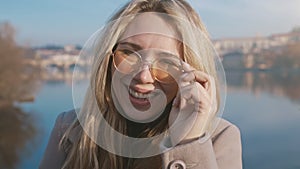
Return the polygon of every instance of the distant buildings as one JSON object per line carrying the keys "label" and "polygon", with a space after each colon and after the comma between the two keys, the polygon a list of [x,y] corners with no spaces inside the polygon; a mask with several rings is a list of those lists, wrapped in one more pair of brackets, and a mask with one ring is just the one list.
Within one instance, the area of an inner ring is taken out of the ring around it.
{"label": "distant buildings", "polygon": [[[229,38],[216,40],[213,41],[214,46],[221,58],[225,69],[238,70],[248,70],[255,69],[264,70],[270,68],[272,65],[272,60],[262,55],[262,51],[271,50],[273,51],[280,50],[281,47],[294,42],[300,42],[300,30],[299,30],[281,34],[276,34],[266,37],[233,38]],[[72,71],[76,64],[81,66],[85,66],[87,61],[83,60],[78,57],[81,50],[81,46],[67,45],[65,46],[49,46],[38,48],[33,49],[35,52],[35,57],[29,58],[28,61],[29,64],[39,65],[44,71],[43,73],[46,79],[56,78],[60,79],[65,77],[72,78]]]}
{"label": "distant buildings", "polygon": [[298,42],[300,41],[300,32],[291,32],[289,33],[272,35],[268,37],[260,37],[240,38],[232,38],[216,40],[213,42],[215,46],[215,48],[219,53],[221,55],[229,53],[238,51],[243,53],[247,53],[253,51],[253,50],[258,51],[265,49],[269,49],[273,47],[276,47],[283,46],[289,43]]}
{"label": "distant buildings", "polygon": [[261,58],[256,57],[264,57],[260,55],[264,50],[277,50],[286,45],[291,43],[300,42],[300,31],[291,32],[282,34],[277,34],[266,37],[261,37],[239,38],[234,38],[222,39],[213,41],[215,48],[219,54],[223,61],[223,64],[226,69],[254,69],[252,68],[261,69],[266,69],[271,66],[271,63],[265,60],[265,61]]}
{"label": "distant buildings", "polygon": [[[62,47],[58,46],[48,46],[40,48],[35,49],[35,59],[30,61],[30,64],[37,65],[39,65],[42,69],[41,75],[43,80],[61,80],[72,79],[73,74],[72,70],[73,71],[75,67],[75,65],[85,66],[86,62],[78,57],[80,53],[81,47],[72,45],[67,45]],[[85,75],[81,75],[83,76],[79,78],[84,78]]]}

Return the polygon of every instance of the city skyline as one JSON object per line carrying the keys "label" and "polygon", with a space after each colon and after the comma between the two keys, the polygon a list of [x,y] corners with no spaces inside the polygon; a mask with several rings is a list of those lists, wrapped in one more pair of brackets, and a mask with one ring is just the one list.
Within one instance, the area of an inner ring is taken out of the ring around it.
{"label": "city skyline", "polygon": [[[5,1],[1,2],[0,11],[0,22],[9,22],[15,27],[17,32],[16,39],[19,44],[28,44],[31,46],[40,46],[50,44],[59,45],[74,44],[83,45],[88,38],[96,31],[103,26],[108,17],[123,4],[127,1],[120,0],[100,1],[93,0],[86,2],[76,0],[71,2],[55,0],[49,1],[44,1],[24,0],[17,3],[10,1]],[[293,28],[300,25],[300,11],[297,9],[300,5],[300,0],[289,0],[288,4],[285,0],[267,0],[263,1],[255,0],[251,1],[241,0],[235,0],[221,1],[213,0],[207,1],[189,0],[201,17],[213,39],[244,37],[263,36],[268,36],[272,34],[288,32]]]}

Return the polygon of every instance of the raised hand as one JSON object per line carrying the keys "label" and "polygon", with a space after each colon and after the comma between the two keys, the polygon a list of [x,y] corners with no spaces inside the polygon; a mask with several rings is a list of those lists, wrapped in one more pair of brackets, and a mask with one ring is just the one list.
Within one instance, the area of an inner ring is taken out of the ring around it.
{"label": "raised hand", "polygon": [[183,66],[184,72],[179,81],[179,89],[176,97],[173,102],[173,106],[170,113],[169,119],[170,133],[171,141],[173,145],[180,144],[196,139],[205,135],[211,121],[214,116],[217,109],[216,94],[216,89],[215,82],[213,77],[201,71],[195,69],[186,63],[184,63]]}

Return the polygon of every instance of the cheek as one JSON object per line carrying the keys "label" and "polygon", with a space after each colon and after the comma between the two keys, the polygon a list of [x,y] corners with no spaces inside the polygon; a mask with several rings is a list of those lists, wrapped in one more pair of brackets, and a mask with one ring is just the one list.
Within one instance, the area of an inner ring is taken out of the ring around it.
{"label": "cheek", "polygon": [[172,101],[176,95],[178,90],[178,88],[177,84],[173,84],[171,85],[162,85],[162,89],[166,95],[167,97],[168,102],[169,104],[171,100]]}

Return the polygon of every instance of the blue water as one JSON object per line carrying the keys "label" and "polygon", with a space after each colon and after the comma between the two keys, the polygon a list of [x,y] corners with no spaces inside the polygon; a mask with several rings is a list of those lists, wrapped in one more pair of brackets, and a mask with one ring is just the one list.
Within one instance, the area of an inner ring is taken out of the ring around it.
{"label": "blue water", "polygon": [[265,93],[260,93],[258,96],[251,93],[240,91],[233,91],[229,93],[227,103],[226,112],[224,116],[234,123],[240,128],[242,136],[244,168],[249,169],[300,169],[300,136],[299,132],[300,126],[299,122],[300,120],[300,105],[291,102],[285,98],[275,97]]}
{"label": "blue water", "polygon": [[32,154],[29,156],[26,154],[23,155],[19,164],[17,168],[23,169],[27,169],[38,168],[38,165],[41,160],[43,154],[47,144],[50,134],[52,128],[55,122],[57,115],[62,112],[72,109],[73,105],[72,98],[71,85],[64,82],[50,82],[48,83],[44,83],[40,89],[35,99],[35,102],[33,103],[22,104],[23,110],[31,113],[34,117],[36,127],[39,131],[38,135],[34,139],[34,141],[38,140],[38,144],[32,145],[28,144],[32,147]]}
{"label": "blue water", "polygon": [[[259,76],[254,76],[254,82],[249,81],[243,73],[237,76],[233,75],[229,75],[228,80],[228,91],[225,109],[223,117],[234,123],[240,128],[242,136],[244,169],[300,169],[300,163],[300,96],[299,87],[300,83],[294,86],[280,85],[273,85],[278,83],[273,83],[281,79],[276,79],[273,81],[268,80],[263,81]],[[71,89],[71,84],[63,82],[49,82],[43,84],[36,96],[35,102],[32,103],[20,104],[24,111],[29,113],[33,119],[34,125],[38,132],[34,137],[26,139],[26,151],[21,149],[19,151],[20,160],[15,162],[17,164],[15,168],[22,169],[37,168],[45,148],[56,117],[62,111],[73,109]],[[299,83],[294,81],[292,83]]]}

